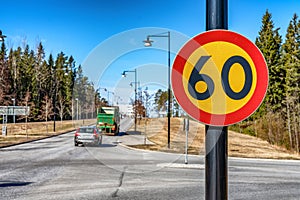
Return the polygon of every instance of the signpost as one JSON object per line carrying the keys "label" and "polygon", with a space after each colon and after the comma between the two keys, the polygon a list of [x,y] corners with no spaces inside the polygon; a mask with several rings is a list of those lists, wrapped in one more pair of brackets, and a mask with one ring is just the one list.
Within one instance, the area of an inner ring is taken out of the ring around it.
{"label": "signpost", "polygon": [[226,30],[228,27],[228,4],[227,0],[206,0],[206,28],[207,32],[197,35],[186,43],[179,52],[175,59],[172,70],[172,86],[174,95],[177,101],[187,114],[200,122],[206,124],[205,131],[206,135],[205,146],[206,153],[205,160],[205,198],[208,200],[221,200],[228,198],[228,180],[227,176],[228,172],[227,162],[228,156],[227,142],[228,134],[227,126],[233,124],[240,122],[250,116],[261,104],[266,94],[268,83],[268,71],[266,63],[262,54],[258,48],[249,40],[240,34]]}
{"label": "signpost", "polygon": [[7,127],[6,126],[2,126],[2,136],[6,136],[7,131]]}
{"label": "signpost", "polygon": [[30,109],[30,107],[28,106],[0,106],[0,115],[7,115],[5,116],[10,115],[29,115]]}
{"label": "signpost", "polygon": [[4,116],[3,117],[2,135],[5,136],[7,135],[7,126],[5,125],[7,122],[7,116],[10,115],[14,116],[19,115],[24,115],[28,116],[30,112],[30,107],[28,106],[0,106],[0,115]]}
{"label": "signpost", "polygon": [[188,164],[188,140],[189,124],[189,118],[184,118],[184,128],[183,128],[186,134],[186,138],[185,151],[185,164]]}

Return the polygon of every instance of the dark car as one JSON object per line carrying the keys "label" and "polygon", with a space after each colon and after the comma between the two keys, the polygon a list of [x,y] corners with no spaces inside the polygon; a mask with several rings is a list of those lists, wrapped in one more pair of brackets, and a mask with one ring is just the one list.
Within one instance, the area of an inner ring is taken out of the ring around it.
{"label": "dark car", "polygon": [[96,126],[82,126],[84,127],[80,127],[76,130],[74,138],[74,142],[75,146],[78,146],[80,144],[84,145],[85,144],[91,144],[98,145],[102,144],[102,137],[101,130],[100,132]]}

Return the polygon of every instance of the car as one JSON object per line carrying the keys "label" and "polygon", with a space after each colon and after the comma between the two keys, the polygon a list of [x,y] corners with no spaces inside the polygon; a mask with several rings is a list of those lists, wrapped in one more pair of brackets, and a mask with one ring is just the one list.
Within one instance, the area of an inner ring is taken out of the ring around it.
{"label": "car", "polygon": [[74,142],[75,146],[78,146],[79,144],[83,145],[87,144],[100,145],[102,144],[102,132],[95,126],[82,126],[77,129],[74,136]]}

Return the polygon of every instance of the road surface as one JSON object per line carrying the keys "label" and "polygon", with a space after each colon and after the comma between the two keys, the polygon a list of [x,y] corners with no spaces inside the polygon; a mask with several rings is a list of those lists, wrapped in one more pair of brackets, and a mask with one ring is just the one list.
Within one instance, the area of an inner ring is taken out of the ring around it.
{"label": "road surface", "polygon": [[[142,135],[105,136],[100,147],[87,146],[83,147],[74,147],[73,132],[59,136],[7,148],[0,149],[0,200],[13,199],[37,200],[56,199],[131,199],[172,199],[195,200],[204,199],[205,176],[204,171],[204,156],[189,156],[189,165],[184,165],[184,155],[136,150],[124,147],[125,143],[138,142]],[[300,161],[285,161],[229,158],[229,199],[241,199],[245,200],[262,199],[267,200],[300,199]],[[120,126],[126,129],[132,124],[132,120],[125,118]]]}

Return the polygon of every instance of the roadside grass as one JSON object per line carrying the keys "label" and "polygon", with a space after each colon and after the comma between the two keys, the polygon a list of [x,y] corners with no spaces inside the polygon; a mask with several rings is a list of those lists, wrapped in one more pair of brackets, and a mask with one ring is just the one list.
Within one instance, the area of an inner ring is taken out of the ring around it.
{"label": "roadside grass", "polygon": [[54,133],[53,128],[54,128],[53,121],[45,122],[36,122],[22,123],[18,123],[12,124],[14,123],[7,124],[7,134],[6,136],[0,135],[0,147],[2,147],[9,146],[43,138],[49,137],[61,134],[70,131],[75,130],[77,126],[78,127],[84,125],[88,125],[97,123],[95,119],[84,119],[86,120],[71,121],[73,120],[60,121],[56,121],[56,123],[55,127],[56,131]]}
{"label": "roadside grass", "polygon": [[[186,134],[183,128],[183,118],[171,118],[170,141],[170,148],[168,148],[167,141],[167,118],[159,118],[155,119],[144,119],[137,123],[137,131],[146,135],[151,144],[135,145],[131,146],[135,148],[168,152],[185,153]],[[280,159],[291,159],[300,160],[300,155],[289,151],[281,147],[269,144],[268,142],[258,138],[228,130],[228,155],[232,157],[255,158]],[[188,153],[196,155],[205,155],[205,126],[195,121],[190,120],[190,129],[188,137]],[[129,131],[133,131],[133,127],[129,130]]]}
{"label": "roadside grass", "polygon": [[[183,129],[183,118],[171,118],[170,141],[170,148],[168,148],[167,139],[167,118],[153,118],[149,119],[143,119],[137,123],[137,133],[145,134],[150,143],[131,146],[135,148],[168,152],[185,153],[185,147],[186,137],[185,132]],[[3,147],[30,141],[57,135],[74,130],[78,127],[84,125],[96,124],[96,119],[74,121],[70,120],[66,121],[56,121],[56,132],[53,131],[53,121],[45,122],[26,123],[7,124],[7,136],[0,135],[0,147]],[[284,148],[269,144],[267,141],[248,135],[242,134],[232,131],[228,131],[228,155],[234,157],[254,158],[291,159],[300,160],[300,155],[286,150]],[[205,155],[205,126],[195,121],[190,120],[190,129],[188,137],[188,153],[196,155]],[[134,125],[128,132],[134,132]]]}

